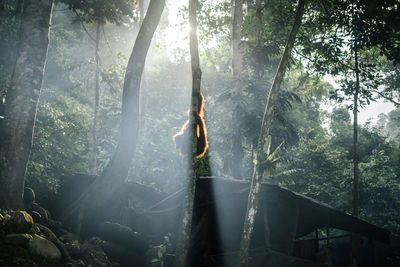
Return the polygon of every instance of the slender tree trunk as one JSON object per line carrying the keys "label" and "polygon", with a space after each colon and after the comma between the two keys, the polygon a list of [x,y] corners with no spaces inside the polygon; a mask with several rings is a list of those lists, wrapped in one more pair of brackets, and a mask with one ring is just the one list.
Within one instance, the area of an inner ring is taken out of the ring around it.
{"label": "slender tree trunk", "polygon": [[[141,93],[140,106],[140,112],[141,116],[140,121],[140,129],[143,129],[145,126],[145,121],[146,123],[145,117],[147,112],[146,111],[148,100],[147,83],[147,79],[145,69],[144,69],[142,74],[141,87],[142,95]],[[145,0],[140,0],[139,3],[140,23],[143,23],[143,19],[145,15],[146,11],[147,4]]]}
{"label": "slender tree trunk", "polygon": [[189,0],[189,16],[190,34],[189,32],[190,46],[191,65],[192,73],[192,80],[191,119],[192,126],[190,130],[190,139],[192,143],[190,147],[191,162],[189,172],[189,179],[183,207],[183,213],[180,234],[177,245],[176,252],[176,256],[174,264],[175,267],[185,267],[187,264],[187,256],[190,246],[191,229],[192,225],[194,204],[196,189],[196,183],[198,178],[195,171],[196,166],[197,144],[197,140],[195,136],[196,120],[193,116],[193,112],[200,113],[200,107],[201,79],[202,73],[200,68],[198,47],[196,7],[197,1],[195,0]]}
{"label": "slender tree trunk", "polygon": [[354,28],[352,34],[354,38],[354,45],[353,49],[354,55],[354,69],[356,81],[354,93],[353,98],[353,169],[354,178],[353,183],[353,215],[358,217],[359,213],[359,188],[358,190],[359,182],[358,157],[358,97],[360,90],[359,70],[358,53],[358,36],[356,29],[356,25],[354,25],[354,18],[355,14],[354,9],[356,5],[353,3],[351,7],[352,23]]}
{"label": "slender tree trunk", "polygon": [[51,18],[53,4],[53,0],[25,0],[24,10],[20,32],[20,39],[17,60],[15,65],[11,83],[8,93],[3,124],[0,130],[0,138],[1,142],[0,151],[0,206],[8,208],[23,208],[23,203],[22,199],[25,180],[26,167],[28,162],[34,134],[34,128],[37,110],[47,56]]}
{"label": "slender tree trunk", "polygon": [[[358,54],[358,50],[357,35],[354,31],[354,37],[355,41],[354,45],[355,73],[356,81],[354,93],[353,98],[353,216],[358,217],[359,215],[359,170],[358,165],[359,161],[358,152],[358,98],[360,90],[359,69]],[[358,265],[357,260],[359,245],[360,235],[353,233],[352,236],[352,263],[354,267]],[[352,16],[354,16],[354,7],[352,7]]]}
{"label": "slender tree trunk", "polygon": [[95,50],[95,62],[96,66],[95,77],[95,91],[94,112],[94,116],[92,134],[92,154],[93,152],[92,159],[92,173],[96,175],[97,173],[97,158],[98,154],[97,141],[97,133],[98,115],[99,107],[100,85],[100,78],[99,53],[100,31],[101,26],[101,22],[97,21],[96,29]]}
{"label": "slender tree trunk", "polygon": [[234,109],[232,115],[232,176],[235,178],[242,178],[243,149],[242,144],[242,136],[240,127],[238,127],[236,122],[238,117],[240,114],[240,108],[239,104],[237,100],[240,94],[240,90],[243,83],[242,79],[243,77],[243,63],[241,50],[240,46],[241,40],[241,30],[243,18],[243,5],[242,0],[234,0],[233,14],[232,37],[232,69],[234,82],[233,89],[233,95],[235,100]]}
{"label": "slender tree trunk", "polygon": [[[272,121],[273,107],[276,101],[284,76],[299,27],[300,27],[304,10],[306,0],[299,0],[294,23],[286,44],[285,49],[280,62],[269,93],[263,116],[257,147],[256,160],[262,158],[267,137],[268,137]],[[258,208],[259,193],[263,171],[257,163],[254,166],[253,174],[248,199],[248,203],[240,246],[238,266],[248,266],[249,251],[251,238],[254,228],[254,224]]]}
{"label": "slender tree trunk", "polygon": [[359,161],[358,156],[358,99],[360,84],[359,77],[358,54],[355,50],[355,68],[356,82],[356,86],[354,94],[353,105],[354,106],[353,111],[353,158],[354,168],[353,173],[354,171],[353,192],[353,215],[358,217],[359,213],[359,170],[358,165]]}
{"label": "slender tree trunk", "polygon": [[165,0],[151,0],[145,17],[139,32],[130,57],[125,76],[122,100],[122,112],[121,117],[120,136],[116,151],[110,161],[97,180],[86,190],[85,194],[67,208],[64,213],[64,218],[74,214],[79,211],[81,206],[92,213],[89,214],[95,216],[104,212],[103,208],[113,194],[116,188],[122,184],[126,178],[136,149],[139,129],[139,108],[140,88],[141,78],[144,67],[146,57],[152,38],[158,24],[165,5]]}

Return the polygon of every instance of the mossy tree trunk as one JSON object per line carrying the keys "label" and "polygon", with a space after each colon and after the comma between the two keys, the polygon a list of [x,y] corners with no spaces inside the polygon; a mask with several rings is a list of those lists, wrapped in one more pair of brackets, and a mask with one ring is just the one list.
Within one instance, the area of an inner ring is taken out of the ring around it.
{"label": "mossy tree trunk", "polygon": [[271,87],[269,93],[263,116],[257,147],[256,158],[256,162],[254,165],[253,175],[248,198],[248,202],[240,246],[239,257],[237,266],[243,267],[244,266],[248,266],[249,252],[251,238],[254,228],[254,224],[258,209],[259,191],[260,191],[262,175],[264,171],[257,161],[263,157],[267,137],[268,138],[272,122],[273,107],[279,94],[280,86],[283,80],[294,44],[297,33],[301,24],[305,6],[305,0],[299,0],[296,14],[293,26],[288,39]]}
{"label": "mossy tree trunk", "polygon": [[195,170],[196,166],[197,146],[197,139],[195,136],[196,120],[193,116],[193,113],[200,113],[200,108],[201,79],[202,73],[200,68],[198,47],[196,10],[197,0],[189,0],[189,19],[190,31],[189,35],[190,43],[191,68],[192,72],[192,82],[191,115],[192,116],[191,121],[192,125],[190,128],[190,139],[192,143],[190,147],[190,151],[189,155],[191,155],[190,161],[189,178],[187,185],[183,208],[183,212],[181,224],[176,251],[176,256],[174,264],[175,267],[183,267],[187,265],[187,257],[190,246],[191,229],[192,225],[194,204],[196,189],[196,183],[198,178]]}
{"label": "mossy tree trunk", "polygon": [[22,201],[26,170],[33,139],[35,122],[46,62],[49,42],[49,35],[53,4],[53,0],[25,0],[20,30],[19,49],[18,47],[17,57],[6,101],[4,120],[0,129],[0,206],[7,208],[23,208],[23,201]]}

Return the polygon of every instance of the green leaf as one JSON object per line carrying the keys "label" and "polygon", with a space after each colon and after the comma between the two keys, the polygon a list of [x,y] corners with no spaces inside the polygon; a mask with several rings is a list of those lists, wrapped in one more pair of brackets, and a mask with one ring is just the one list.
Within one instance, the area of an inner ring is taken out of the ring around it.
{"label": "green leaf", "polygon": [[284,143],[284,141],[282,141],[280,145],[273,151],[275,152],[272,152],[272,154],[268,156],[268,160],[272,162],[276,155],[277,154]]}
{"label": "green leaf", "polygon": [[266,150],[265,151],[266,155],[269,155],[270,153],[271,140],[271,136],[270,135],[267,137],[266,144],[266,148],[265,146]]}

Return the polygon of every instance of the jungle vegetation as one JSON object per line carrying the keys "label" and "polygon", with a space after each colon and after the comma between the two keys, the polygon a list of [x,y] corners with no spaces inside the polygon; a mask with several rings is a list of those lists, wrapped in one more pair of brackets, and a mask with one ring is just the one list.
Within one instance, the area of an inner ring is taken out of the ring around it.
{"label": "jungle vegetation", "polygon": [[[94,214],[111,195],[114,187],[128,179],[170,194],[191,183],[201,176],[212,176],[277,184],[326,203],[399,234],[400,225],[400,8],[397,0],[302,0],[298,1],[264,0],[175,0],[103,0],[87,1],[65,0],[0,0],[0,7],[0,113],[0,208],[23,209],[22,193],[25,185],[33,188],[40,202],[49,202],[56,197],[63,178],[76,173],[99,174],[99,180],[82,197],[65,209],[65,216],[86,208]],[[190,149],[187,157],[182,158],[172,139],[188,118],[187,110],[200,110],[199,95],[204,95],[204,120],[207,128],[208,150],[202,158],[196,158],[197,143],[194,130],[190,134]],[[367,108],[382,102],[391,108],[381,112],[377,109],[373,118],[359,122]],[[256,210],[257,189],[253,191]],[[244,233],[242,241],[252,236]],[[246,258],[245,241],[242,248]],[[180,245],[185,248],[184,236]]]}

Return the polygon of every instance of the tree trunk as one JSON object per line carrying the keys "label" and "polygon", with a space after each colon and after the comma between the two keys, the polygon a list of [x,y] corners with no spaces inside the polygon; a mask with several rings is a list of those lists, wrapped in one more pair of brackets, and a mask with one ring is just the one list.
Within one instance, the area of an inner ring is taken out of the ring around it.
{"label": "tree trunk", "polygon": [[[141,89],[140,110],[140,115],[141,113],[140,122],[140,129],[143,129],[145,126],[146,118],[145,120],[146,115],[146,111],[148,104],[148,94],[147,90],[148,88],[147,83],[147,79],[145,70],[144,68],[142,75],[141,85]],[[139,5],[140,23],[143,23],[143,19],[145,15],[147,6],[147,1],[143,0],[139,0],[141,1],[138,1]]]}
{"label": "tree trunk", "polygon": [[189,180],[187,184],[187,191],[185,197],[183,208],[183,213],[180,234],[176,249],[176,256],[174,264],[175,267],[185,267],[187,264],[187,256],[190,246],[190,240],[195,196],[197,177],[195,170],[197,151],[197,139],[195,135],[196,124],[196,120],[193,116],[193,112],[200,113],[200,107],[201,79],[202,72],[200,68],[198,47],[196,7],[197,1],[195,0],[189,0],[189,19],[190,31],[189,35],[190,43],[191,68],[192,70],[192,85],[191,114],[192,118],[191,119],[192,127],[190,127],[190,139],[192,143],[190,147],[191,162],[189,172]]}
{"label": "tree trunk", "polygon": [[234,4],[232,32],[232,69],[234,82],[233,89],[233,94],[235,102],[232,117],[232,176],[235,178],[242,178],[242,169],[243,153],[242,140],[241,127],[238,127],[238,123],[236,123],[238,116],[240,116],[240,106],[238,100],[240,94],[240,90],[243,83],[242,79],[243,77],[243,70],[242,55],[240,47],[241,39],[241,30],[243,18],[243,5],[242,0],[234,0],[233,4]]}
{"label": "tree trunk", "polygon": [[354,93],[353,106],[354,104],[353,113],[353,151],[353,158],[354,168],[353,195],[353,215],[358,217],[359,213],[359,180],[358,157],[358,105],[359,85],[358,62],[357,52],[355,52],[356,70],[356,89]]}
{"label": "tree trunk", "polygon": [[[358,55],[358,51],[357,36],[355,36],[354,50],[355,66],[355,73],[356,81],[354,93],[353,98],[353,216],[358,217],[359,215],[359,170],[358,165],[359,161],[358,154],[358,97],[360,89],[359,70]],[[352,235],[352,261],[353,266],[357,266],[357,256],[359,248],[360,236],[354,233]],[[353,8],[351,12],[354,12]]]}
{"label": "tree trunk", "polygon": [[355,57],[355,68],[356,84],[354,93],[353,98],[353,127],[353,157],[354,169],[353,194],[353,215],[358,217],[359,213],[359,181],[358,158],[358,97],[360,89],[359,70],[357,46],[355,45],[354,51]]}
{"label": "tree trunk", "polygon": [[7,208],[23,208],[23,202],[22,200],[26,169],[32,144],[34,133],[34,128],[37,110],[47,56],[51,19],[53,4],[53,0],[25,0],[24,9],[21,25],[19,47],[18,54],[6,102],[5,114],[3,124],[0,130],[0,138],[1,142],[0,151],[0,206]]}
{"label": "tree trunk", "polygon": [[93,174],[97,174],[97,131],[98,115],[99,107],[100,85],[100,79],[99,74],[100,70],[99,65],[99,50],[100,34],[101,22],[97,20],[96,31],[95,56],[96,69],[95,76],[95,95],[94,112],[93,133],[93,152],[92,150],[93,156]]}
{"label": "tree trunk", "polygon": [[87,190],[82,197],[70,205],[64,212],[64,218],[74,214],[82,207],[88,211],[93,212],[89,214],[95,216],[102,212],[102,208],[108,201],[113,194],[116,188],[122,184],[127,176],[135,151],[138,137],[139,127],[139,102],[141,78],[144,67],[146,57],[152,38],[160,19],[165,4],[165,0],[151,0],[145,17],[139,32],[129,60],[125,76],[122,100],[122,108],[120,132],[119,140],[116,151],[112,158],[99,177]]}
{"label": "tree trunk", "polygon": [[270,90],[269,93],[263,117],[257,146],[256,163],[254,167],[248,200],[248,204],[245,219],[240,246],[238,266],[248,266],[249,251],[251,238],[254,228],[254,224],[258,207],[259,191],[261,184],[261,180],[263,173],[263,171],[257,163],[257,160],[262,158],[264,151],[264,147],[270,130],[272,119],[273,107],[276,101],[285,73],[298,30],[301,24],[302,18],[304,12],[305,0],[299,0],[294,23],[287,42]]}
{"label": "tree trunk", "polygon": [[99,50],[100,34],[101,22],[97,21],[96,29],[95,50],[95,62],[96,66],[95,75],[95,91],[94,112],[94,116],[92,134],[92,143],[93,141],[92,148],[92,172],[95,176],[97,173],[97,156],[98,152],[97,145],[97,133],[98,115],[99,107],[100,85],[100,79],[99,75],[100,71],[99,62]]}

